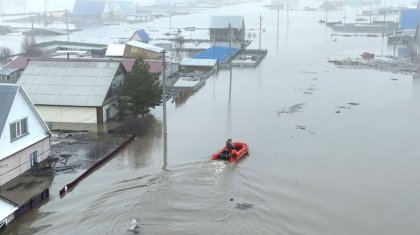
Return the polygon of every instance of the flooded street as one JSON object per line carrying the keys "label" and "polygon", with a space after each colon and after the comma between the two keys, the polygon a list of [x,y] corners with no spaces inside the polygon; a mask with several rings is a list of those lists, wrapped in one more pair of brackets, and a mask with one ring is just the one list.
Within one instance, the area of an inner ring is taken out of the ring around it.
{"label": "flooded street", "polygon": [[[336,68],[328,59],[358,58],[365,50],[379,56],[392,55],[393,48],[387,47],[386,40],[380,37],[331,37],[331,30],[317,22],[326,16],[322,11],[290,11],[289,26],[286,11],[280,11],[279,43],[277,48],[277,12],[266,8],[259,2],[206,10],[201,13],[172,17],[172,27],[208,27],[211,15],[244,15],[246,28],[258,29],[259,15],[263,16],[262,27],[266,30],[262,35],[261,47],[269,52],[258,68],[233,68],[231,99],[229,99],[229,70],[221,70],[209,78],[204,86],[182,104],[167,102],[168,134],[166,139],[162,135],[161,109],[153,110],[158,123],[147,136],[138,138],[109,162],[80,183],[75,189],[60,199],[58,191],[74,178],[70,173],[56,176],[50,188],[50,200],[13,223],[5,234],[134,234],[129,230],[132,219],[139,219],[140,234],[267,234],[372,235],[419,234],[420,204],[419,173],[420,131],[420,81],[406,75],[370,70]],[[248,142],[250,149],[249,155],[237,164],[210,160],[210,155],[224,145],[227,138]],[[92,42],[97,35],[99,43],[111,43],[113,37],[132,33],[132,29],[124,29],[122,25],[77,32],[70,36]],[[130,27],[137,28],[167,27],[168,17]],[[336,11],[327,16],[332,20],[339,20],[344,12]],[[249,48],[258,48],[258,30],[257,34]]]}

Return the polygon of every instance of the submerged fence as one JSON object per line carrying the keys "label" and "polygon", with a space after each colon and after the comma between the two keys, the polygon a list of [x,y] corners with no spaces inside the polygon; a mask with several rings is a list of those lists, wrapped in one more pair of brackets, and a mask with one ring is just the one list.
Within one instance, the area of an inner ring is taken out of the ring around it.
{"label": "submerged fence", "polygon": [[125,141],[119,146],[106,156],[102,159],[97,162],[89,168],[81,175],[73,181],[62,188],[59,192],[60,196],[64,196],[66,192],[73,189],[76,185],[93,172],[103,164],[107,161],[111,159],[111,157],[121,150],[123,148],[132,141],[134,140],[135,136],[136,135],[133,135]]}
{"label": "submerged fence", "polygon": [[15,219],[21,216],[38,204],[45,200],[45,199],[49,198],[49,188],[45,189],[40,193],[32,197],[27,201],[23,204],[19,206],[19,207],[14,213],[14,217]]}

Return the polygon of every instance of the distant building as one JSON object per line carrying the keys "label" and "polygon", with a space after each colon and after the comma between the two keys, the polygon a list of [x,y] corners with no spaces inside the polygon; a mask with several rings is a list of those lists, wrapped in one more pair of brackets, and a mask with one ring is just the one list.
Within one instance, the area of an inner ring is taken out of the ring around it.
{"label": "distant building", "polygon": [[136,7],[133,1],[103,0],[76,0],[73,9],[72,14],[77,17],[94,18],[124,18],[127,16],[136,14]]}
{"label": "distant building", "polygon": [[145,43],[149,43],[150,39],[149,35],[148,35],[144,29],[140,29],[140,30],[135,31],[132,36],[131,36],[129,40],[134,40]]}
{"label": "distant building", "polygon": [[78,42],[56,41],[50,41],[46,42],[40,43],[34,45],[35,50],[40,52],[41,55],[46,56],[52,55],[56,53],[58,52],[56,51],[77,52],[86,52],[94,57],[95,55],[99,56],[103,56],[105,54],[107,47],[107,45],[102,44],[84,43]]}
{"label": "distant building", "polygon": [[50,149],[50,138],[51,134],[49,129],[40,116],[26,93],[21,86],[14,84],[0,84],[0,98],[1,102],[0,109],[0,166],[0,186],[4,184],[35,166],[40,162],[44,160],[48,157]]}
{"label": "distant building", "polygon": [[420,22],[420,9],[402,9],[400,13],[400,27],[403,32],[403,34],[410,35],[414,36],[417,26]]}
{"label": "distant building", "polygon": [[241,42],[245,40],[245,25],[243,16],[212,16],[211,20],[210,29],[210,40],[219,41],[224,41],[226,42],[230,40],[229,31],[229,26],[230,24],[230,29],[232,33],[232,41],[241,41]]}
{"label": "distant building", "polygon": [[126,58],[130,58],[134,59],[141,58],[145,60],[155,60],[160,59],[162,55],[161,53],[164,49],[160,47],[133,40],[127,42],[125,48],[123,57]]}
{"label": "distant building", "polygon": [[326,1],[321,4],[319,8],[327,11],[336,10],[338,10],[343,9],[344,5],[345,4],[341,1]]}
{"label": "distant building", "polygon": [[[25,89],[42,117],[48,123],[56,130],[59,125],[61,129],[67,129],[71,130],[75,129],[86,128],[82,125],[60,125],[60,123],[95,124],[103,123],[116,116],[118,111],[113,105],[118,96],[117,89],[123,80],[126,74],[125,70],[122,66],[120,61],[98,60],[88,60],[47,60],[39,61],[31,60],[23,73],[17,83]],[[89,130],[95,125],[86,125]]]}

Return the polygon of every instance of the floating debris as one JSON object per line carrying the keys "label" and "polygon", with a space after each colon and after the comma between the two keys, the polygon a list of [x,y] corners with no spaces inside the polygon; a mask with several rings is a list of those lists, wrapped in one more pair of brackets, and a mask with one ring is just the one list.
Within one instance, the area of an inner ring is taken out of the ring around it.
{"label": "floating debris", "polygon": [[296,112],[302,112],[303,106],[307,104],[305,103],[299,103],[287,108],[283,108],[282,110],[278,111],[277,110],[277,114],[280,116],[282,114],[286,114],[284,113],[291,114],[292,114]]}
{"label": "floating debris", "polygon": [[135,218],[136,219],[132,219],[131,222],[131,224],[128,230],[130,232],[135,233],[133,234],[138,234],[140,231],[140,224],[139,226],[140,220]]}
{"label": "floating debris", "polygon": [[248,203],[237,203],[235,206],[236,209],[242,210],[246,210],[254,208],[254,204]]}
{"label": "floating debris", "polygon": [[419,61],[414,59],[406,60],[381,60],[375,59],[370,60],[350,59],[345,59],[343,60],[329,60],[328,62],[333,64],[340,68],[364,69],[373,69],[377,70],[390,72],[394,73],[409,74],[414,74],[420,71],[420,65]]}
{"label": "floating debris", "polygon": [[350,102],[347,104],[355,106],[360,105],[360,103]]}
{"label": "floating debris", "polygon": [[301,125],[296,125],[296,129],[303,130],[307,129],[306,128],[305,126]]}

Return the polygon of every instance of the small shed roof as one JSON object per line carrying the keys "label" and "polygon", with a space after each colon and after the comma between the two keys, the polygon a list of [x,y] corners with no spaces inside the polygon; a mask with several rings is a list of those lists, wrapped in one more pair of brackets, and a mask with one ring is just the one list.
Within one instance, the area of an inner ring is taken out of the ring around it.
{"label": "small shed roof", "polygon": [[152,45],[145,43],[134,40],[130,40],[132,41],[127,42],[127,46],[128,45],[135,47],[142,48],[151,51],[160,53],[161,52],[164,50],[163,48]]}
{"label": "small shed roof", "polygon": [[101,15],[104,11],[106,3],[105,1],[85,0],[76,0],[73,9],[73,14],[76,15]]}
{"label": "small shed roof", "polygon": [[18,208],[18,205],[9,201],[4,198],[0,197],[0,221],[2,221],[10,215],[14,213]]}
{"label": "small shed roof", "polygon": [[215,59],[222,63],[226,62],[230,59],[230,55],[232,55],[232,56],[239,52],[240,50],[239,48],[235,48],[216,46],[214,46],[194,56],[193,58],[198,59]]}
{"label": "small shed roof", "polygon": [[181,79],[177,79],[179,80],[172,86],[180,88],[181,87],[193,87],[197,85],[200,81],[201,80],[191,80],[180,78]]}
{"label": "small shed roof", "polygon": [[21,69],[17,68],[0,68],[0,75],[5,75],[7,76]]}
{"label": "small shed roof", "polygon": [[182,66],[195,66],[208,67],[212,67],[216,65],[217,61],[217,59],[203,59],[187,58],[183,58],[180,64]]}
{"label": "small shed roof", "polygon": [[400,27],[404,30],[414,30],[417,28],[417,24],[420,23],[420,9],[402,9],[400,15],[401,13],[400,20]]}
{"label": "small shed roof", "polygon": [[114,57],[123,57],[124,52],[125,48],[125,44],[109,44],[106,51],[105,56]]}
{"label": "small shed roof", "polygon": [[35,105],[41,105],[75,106],[82,107],[99,107],[104,104],[107,93],[120,66],[120,61],[95,61],[88,60],[74,61],[70,60],[42,61],[37,61],[31,60],[26,69],[21,76],[17,83],[23,87]]}
{"label": "small shed roof", "polygon": [[242,16],[213,16],[212,15],[211,20],[210,28],[214,29],[227,28],[229,27],[229,22],[231,26],[231,28],[242,29],[240,28],[244,27],[244,17]]}

